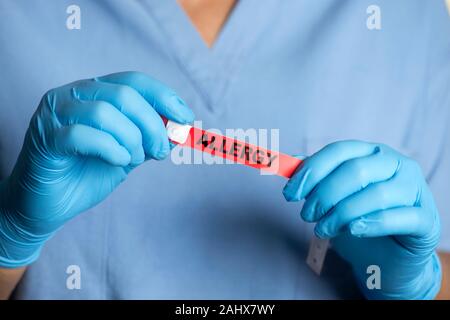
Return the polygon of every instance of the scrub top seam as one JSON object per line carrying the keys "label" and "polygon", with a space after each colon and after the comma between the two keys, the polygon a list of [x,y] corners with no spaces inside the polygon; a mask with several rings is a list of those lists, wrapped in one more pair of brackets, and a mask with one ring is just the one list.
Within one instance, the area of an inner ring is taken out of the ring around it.
{"label": "scrub top seam", "polygon": [[166,28],[160,23],[158,18],[150,7],[148,11],[150,15],[155,22],[159,29],[170,41],[167,41],[163,44],[168,48],[167,53],[171,58],[171,59],[178,68],[184,75],[186,79],[190,82],[194,90],[200,97],[203,102],[208,105],[210,100],[209,96],[202,88],[201,83],[195,78],[190,76],[189,67],[185,60],[176,53],[180,50],[176,44],[172,39],[170,31]]}
{"label": "scrub top seam", "polygon": [[[226,20],[212,46],[208,48],[193,24],[179,5],[172,3],[167,3],[165,8],[155,8],[148,4],[149,14],[157,23],[158,27],[168,40],[163,43],[164,47],[169,47],[168,53],[179,69],[191,83],[193,88],[210,112],[217,115],[223,112],[218,105],[222,103],[238,75],[239,68],[245,64],[244,60],[251,47],[255,42],[255,37],[259,37],[266,25],[265,21],[260,16],[250,28],[247,24],[239,24],[240,17],[248,17],[252,11],[251,3],[247,2],[238,2],[234,7]],[[192,42],[181,41],[177,38],[183,30],[179,33],[176,28],[187,28],[184,36],[192,39]],[[171,21],[166,17],[168,8],[177,11]],[[267,10],[272,7],[269,5],[262,10]]]}
{"label": "scrub top seam", "polygon": [[[268,11],[272,14],[282,6],[282,4],[267,1],[261,9],[261,13],[256,15],[254,20],[250,27],[248,24],[240,25],[234,21],[251,16],[251,12],[254,8],[249,0],[245,2],[238,2],[233,9],[222,29],[217,40],[217,47],[212,47],[210,52],[215,62],[219,66],[218,71],[223,79],[221,86],[216,95],[214,103],[218,104],[223,103],[237,79],[239,78],[239,72],[245,67],[247,60],[251,55],[251,49],[258,44],[265,31],[270,25],[265,18]],[[215,110],[220,110],[222,114],[229,108],[212,108]],[[218,61],[226,61],[222,64],[218,64]]]}
{"label": "scrub top seam", "polygon": [[107,300],[109,295],[108,293],[109,275],[110,270],[109,269],[109,244],[110,232],[111,218],[111,214],[108,206],[108,210],[105,210],[104,213],[105,225],[103,247],[103,256],[101,264],[101,269],[103,272],[102,278],[103,288],[102,296],[103,294],[103,299]]}

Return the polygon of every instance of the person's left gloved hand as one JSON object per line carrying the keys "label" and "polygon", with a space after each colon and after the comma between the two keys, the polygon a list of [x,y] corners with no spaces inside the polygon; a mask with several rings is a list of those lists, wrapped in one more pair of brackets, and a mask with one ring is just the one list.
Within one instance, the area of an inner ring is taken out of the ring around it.
{"label": "person's left gloved hand", "polygon": [[[287,201],[306,199],[300,215],[306,222],[317,222],[314,233],[321,238],[332,238],[333,248],[352,266],[359,286],[366,297],[373,299],[433,299],[439,291],[441,283],[441,269],[438,256],[435,251],[440,235],[439,215],[430,190],[417,163],[384,145],[357,141],[344,141],[331,144],[305,160],[303,164],[282,190]],[[371,264],[380,267],[381,279],[381,289],[369,289],[367,285],[368,273],[367,269]]]}

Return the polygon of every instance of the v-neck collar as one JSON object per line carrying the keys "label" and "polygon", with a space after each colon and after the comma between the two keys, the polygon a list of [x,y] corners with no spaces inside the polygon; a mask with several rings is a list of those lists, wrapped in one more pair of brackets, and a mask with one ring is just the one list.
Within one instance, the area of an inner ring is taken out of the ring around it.
{"label": "v-neck collar", "polygon": [[166,35],[168,44],[172,46],[173,56],[181,68],[192,81],[196,89],[204,100],[207,107],[211,112],[219,112],[222,100],[239,67],[250,50],[252,46],[262,32],[263,28],[273,22],[272,15],[277,6],[277,1],[265,0],[263,6],[259,0],[238,0],[225,22],[212,47],[208,48],[193,24],[176,0],[145,1],[143,5],[148,7],[151,14]]}

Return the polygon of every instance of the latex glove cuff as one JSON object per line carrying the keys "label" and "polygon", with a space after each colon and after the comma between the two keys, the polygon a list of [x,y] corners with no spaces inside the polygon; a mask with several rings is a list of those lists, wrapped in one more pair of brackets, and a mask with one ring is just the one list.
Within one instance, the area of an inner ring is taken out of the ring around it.
{"label": "latex glove cuff", "polygon": [[16,223],[15,219],[18,214],[10,214],[15,210],[8,207],[8,194],[4,180],[0,185],[0,268],[16,268],[28,265],[35,261],[39,257],[41,249],[46,241],[53,236],[55,232],[39,235],[33,234],[21,227]]}

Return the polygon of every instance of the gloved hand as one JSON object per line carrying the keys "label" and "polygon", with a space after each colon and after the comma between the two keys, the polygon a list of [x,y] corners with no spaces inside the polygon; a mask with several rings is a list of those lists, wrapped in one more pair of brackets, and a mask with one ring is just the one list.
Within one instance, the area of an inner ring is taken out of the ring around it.
{"label": "gloved hand", "polygon": [[[439,291],[441,283],[441,274],[440,263],[435,250],[440,234],[439,216],[430,190],[417,163],[384,145],[354,141],[344,141],[331,144],[308,158],[286,185],[283,193],[288,202],[306,199],[300,215],[306,222],[317,222],[314,233],[321,238],[332,238],[332,247],[352,266],[358,283],[364,295],[372,299],[433,299]],[[379,265],[381,276],[381,289],[369,289],[366,284],[369,276],[366,269],[371,265]]]}
{"label": "gloved hand", "polygon": [[143,74],[134,72],[125,72],[93,79],[79,81],[51,90],[43,97],[37,110],[31,120],[20,155],[11,175],[0,184],[0,267],[15,267],[27,265],[37,259],[42,246],[65,222],[102,201],[123,181],[131,170],[148,159],[163,159],[169,154],[170,148],[166,130],[160,115],[179,123],[185,124],[194,120],[194,114],[174,92],[161,83]]}

